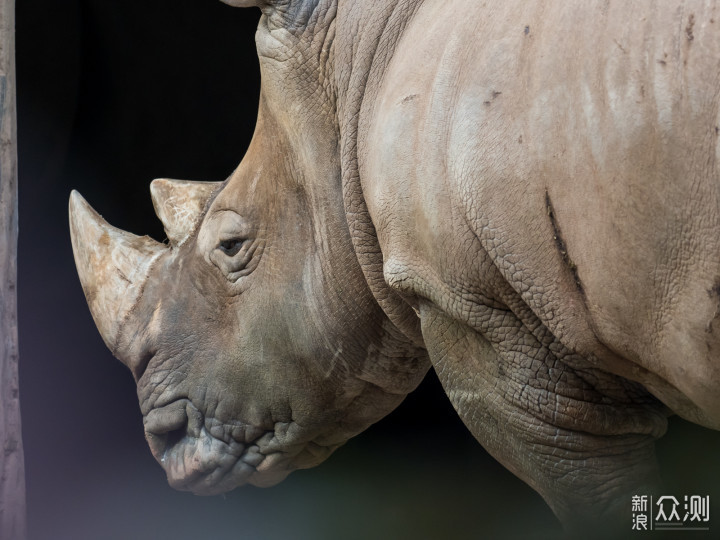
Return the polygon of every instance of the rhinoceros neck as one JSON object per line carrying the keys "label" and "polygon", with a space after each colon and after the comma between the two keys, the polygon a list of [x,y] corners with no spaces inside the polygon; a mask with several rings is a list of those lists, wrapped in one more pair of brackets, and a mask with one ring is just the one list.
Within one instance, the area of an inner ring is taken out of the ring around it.
{"label": "rhinoceros neck", "polygon": [[362,137],[364,128],[361,119],[365,111],[373,103],[382,83],[383,75],[406,28],[421,4],[421,0],[360,0],[339,4],[336,18],[335,63],[334,75],[337,94],[337,116],[339,125],[343,199],[349,228],[356,254],[370,289],[381,307],[395,325],[416,344],[423,344],[419,320],[411,306],[387,286],[383,277],[383,257],[372,221],[368,212],[362,187],[358,156],[362,149],[358,142]]}

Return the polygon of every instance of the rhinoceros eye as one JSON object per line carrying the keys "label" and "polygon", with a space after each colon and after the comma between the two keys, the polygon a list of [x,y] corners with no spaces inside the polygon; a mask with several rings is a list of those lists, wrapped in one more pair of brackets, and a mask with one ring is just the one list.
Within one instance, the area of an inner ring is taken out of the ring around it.
{"label": "rhinoceros eye", "polygon": [[210,254],[209,258],[212,263],[220,269],[229,281],[235,282],[242,277],[249,275],[255,268],[259,262],[259,258],[263,251],[263,242],[256,238],[250,239],[238,236],[233,236],[226,239],[219,240],[215,248]]}
{"label": "rhinoceros eye", "polygon": [[241,238],[234,238],[230,239],[221,241],[218,247],[222,251],[227,255],[231,257],[235,255],[239,252],[246,240],[247,239]]}
{"label": "rhinoceros eye", "polygon": [[207,216],[198,234],[198,241],[197,245],[207,262],[215,266],[231,283],[235,283],[252,273],[259,263],[260,257],[263,253],[264,241],[259,235],[259,230],[246,219],[233,210],[220,210]]}

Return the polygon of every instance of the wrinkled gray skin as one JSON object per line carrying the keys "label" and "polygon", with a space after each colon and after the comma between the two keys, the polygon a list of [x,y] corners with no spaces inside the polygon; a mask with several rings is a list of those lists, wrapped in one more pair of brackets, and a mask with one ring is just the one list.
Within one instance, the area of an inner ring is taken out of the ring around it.
{"label": "wrinkled gray skin", "polygon": [[[246,483],[271,486],[294,469],[317,465],[339,445],[391,411],[419,383],[431,362],[461,418],[486,449],[541,494],[564,522],[600,521],[629,507],[628,494],[649,491],[657,480],[653,446],[673,412],[710,428],[720,429],[720,301],[720,189],[719,177],[720,10],[714,1],[665,2],[661,11],[648,1],[503,1],[284,0],[257,3],[263,11],[256,38],[263,76],[256,136],[240,166],[223,185],[192,196],[198,217],[183,228],[165,217],[170,246],[149,245],[147,239],[118,240],[136,250],[110,270],[102,247],[122,232],[107,228],[76,194],[70,204],[73,241],[86,295],[106,342],[135,375],[149,445],[174,487],[212,495]],[[256,5],[253,1],[225,0],[233,6]],[[144,260],[130,278],[125,268]]]}

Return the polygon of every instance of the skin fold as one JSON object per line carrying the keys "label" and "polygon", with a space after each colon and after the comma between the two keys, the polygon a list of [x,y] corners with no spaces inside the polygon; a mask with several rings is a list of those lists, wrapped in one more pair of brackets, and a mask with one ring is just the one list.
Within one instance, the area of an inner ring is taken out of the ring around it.
{"label": "skin fold", "polygon": [[[670,413],[717,430],[719,426],[720,201],[717,174],[720,27],[716,2],[668,2],[661,11],[648,1],[521,2],[342,0],[226,1],[230,5],[263,9],[256,40],[263,81],[255,136],[238,169],[223,184],[206,188],[164,180],[153,184],[153,199],[171,243],[159,247],[111,228],[75,193],[71,201],[71,227],[77,265],[90,307],[108,346],[134,372],[149,445],[175,487],[211,495],[245,484],[272,485],[295,469],[315,466],[349,438],[390,412],[433,366],[457,412],[480,443],[503,464],[538,491],[567,525],[602,523],[629,510],[629,494],[652,491],[658,482],[653,442],[664,434]],[[145,262],[130,273],[125,265],[136,258]]]}

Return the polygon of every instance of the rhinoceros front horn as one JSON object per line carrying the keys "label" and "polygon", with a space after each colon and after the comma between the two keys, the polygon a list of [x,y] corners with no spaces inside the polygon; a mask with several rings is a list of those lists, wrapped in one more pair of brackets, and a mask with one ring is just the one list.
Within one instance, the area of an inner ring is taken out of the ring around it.
{"label": "rhinoceros front horn", "polygon": [[155,212],[162,222],[168,239],[173,246],[179,246],[190,236],[201,217],[206,204],[212,193],[221,186],[223,182],[205,182],[165,179],[156,179],[151,184],[150,189]]}
{"label": "rhinoceros front horn", "polygon": [[142,291],[152,264],[168,247],[147,237],[139,237],[111,226],[92,208],[77,191],[73,191],[70,198],[69,210],[71,237],[75,261],[79,276],[91,313],[105,343],[113,353],[125,362],[118,350],[118,338],[124,322]]}

